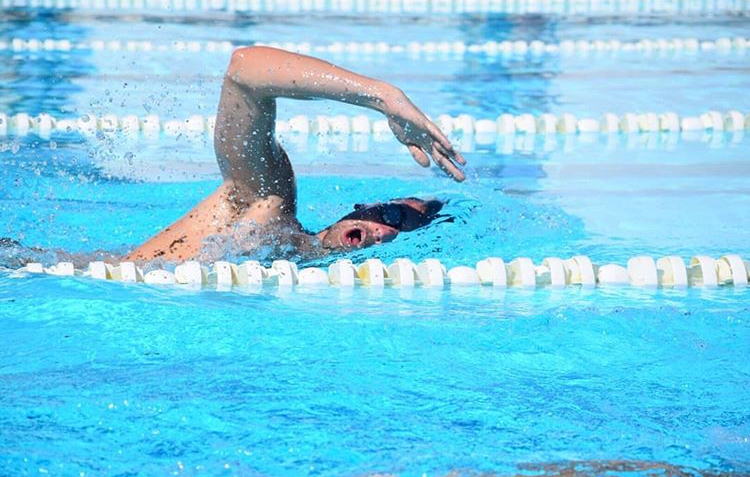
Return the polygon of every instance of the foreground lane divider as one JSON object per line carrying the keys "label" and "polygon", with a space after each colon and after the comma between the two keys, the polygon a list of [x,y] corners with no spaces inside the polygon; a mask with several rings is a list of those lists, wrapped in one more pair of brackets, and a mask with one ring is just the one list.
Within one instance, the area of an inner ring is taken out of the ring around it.
{"label": "foreground lane divider", "polygon": [[627,0],[605,1],[583,0],[0,0],[0,8],[46,8],[92,10],[106,10],[110,13],[139,11],[202,12],[273,13],[405,13],[409,14],[492,13],[533,14],[600,14],[699,13],[740,12],[750,9],[750,0]]}
{"label": "foreground lane divider", "polygon": [[489,286],[497,288],[517,287],[527,288],[579,286],[585,288],[622,285],[651,288],[713,288],[721,286],[747,287],[749,277],[750,263],[737,255],[729,254],[716,259],[703,255],[693,256],[687,264],[680,256],[663,257],[656,260],[649,256],[639,256],[629,259],[626,267],[616,264],[596,265],[586,256],[580,255],[565,259],[546,257],[538,267],[527,257],[518,258],[506,263],[502,258],[492,257],[479,261],[474,267],[459,266],[448,269],[437,259],[428,259],[416,264],[408,259],[400,258],[387,266],[380,259],[369,259],[358,265],[349,260],[343,259],[334,262],[325,269],[314,267],[299,269],[295,263],[277,259],[268,269],[256,261],[246,261],[240,264],[220,260],[209,266],[192,260],[178,265],[172,270],[157,269],[145,272],[132,262],[122,262],[116,265],[102,262],[91,262],[85,270],[76,270],[71,262],[61,262],[47,268],[38,263],[30,263],[13,273],[16,277],[34,274],[87,277],[102,280],[159,285],[181,285],[199,288],[213,288],[228,291],[234,287],[255,288],[287,288],[311,286],[331,286],[343,288],[365,287],[376,288],[390,287],[399,288],[419,287],[441,289],[451,287]]}
{"label": "foreground lane divider", "polygon": [[[557,115],[546,113],[536,116],[528,113],[519,115],[501,114],[494,119],[480,119],[468,114],[461,114],[455,117],[444,114],[437,117],[434,122],[446,133],[474,137],[479,144],[490,144],[496,142],[499,136],[544,134],[580,134],[585,135],[602,134],[660,132],[743,131],[750,128],[750,114],[737,110],[723,111],[709,111],[697,116],[680,116],[673,112],[626,113],[621,115],[606,113],[599,118],[580,118],[568,113]],[[0,112],[0,136],[23,136],[34,134],[48,139],[53,132],[64,133],[79,133],[90,136],[102,133],[119,133],[132,136],[158,137],[162,133],[169,136],[192,136],[213,135],[216,121],[215,116],[192,115],[185,119],[163,119],[156,115],[145,116],[105,114],[98,117],[92,114],[86,114],[77,118],[57,118],[46,112],[33,117],[27,113],[20,113],[10,116]],[[367,115],[306,116],[299,115],[286,120],[277,120],[275,126],[278,134],[299,136],[316,135],[358,135],[391,136],[390,128],[386,119],[371,120]]]}
{"label": "foreground lane divider", "polygon": [[[251,42],[246,45],[267,46],[305,54],[356,55],[360,58],[393,54],[405,54],[429,59],[433,56],[445,56],[484,55],[488,57],[557,55],[568,56],[586,56],[593,54],[637,53],[647,55],[668,53],[675,55],[703,52],[728,53],[732,52],[743,53],[750,49],[750,38],[737,36],[712,39],[700,39],[693,37],[660,38],[623,41],[616,39],[572,40],[550,43],[537,40],[489,41],[482,43],[467,43],[462,41],[416,42],[393,44],[385,42],[333,42],[325,44],[316,44],[308,42]],[[82,51],[131,52],[175,52],[198,53],[204,52],[226,54],[246,44],[236,44],[229,41],[203,41],[177,40],[169,42],[156,42],[145,40],[87,40],[81,41],[66,39],[12,38],[8,40],[0,40],[0,51],[25,52],[59,52]]]}

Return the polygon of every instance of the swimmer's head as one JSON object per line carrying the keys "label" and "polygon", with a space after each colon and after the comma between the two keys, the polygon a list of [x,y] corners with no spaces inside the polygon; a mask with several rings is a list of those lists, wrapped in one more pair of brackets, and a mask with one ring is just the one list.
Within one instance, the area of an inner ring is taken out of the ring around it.
{"label": "swimmer's head", "polygon": [[424,200],[412,198],[396,199],[384,203],[370,204],[356,204],[352,213],[348,214],[331,226],[317,234],[323,246],[332,249],[345,249],[360,248],[391,241],[402,231],[411,231],[428,224],[433,221],[442,207],[442,202],[435,200]]}

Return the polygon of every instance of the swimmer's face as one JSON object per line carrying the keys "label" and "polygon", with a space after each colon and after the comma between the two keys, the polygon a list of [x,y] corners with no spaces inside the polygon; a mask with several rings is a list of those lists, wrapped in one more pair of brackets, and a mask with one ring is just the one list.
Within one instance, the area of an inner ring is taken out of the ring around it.
{"label": "swimmer's face", "polygon": [[391,241],[402,231],[410,231],[428,224],[434,219],[435,215],[442,207],[442,203],[435,200],[425,201],[418,199],[396,199],[386,203],[372,204],[358,204],[354,206],[354,212],[350,213],[318,235],[324,248],[341,249],[347,249],[360,248]]}
{"label": "swimmer's face", "polygon": [[325,248],[344,249],[360,248],[391,241],[398,235],[399,230],[393,227],[387,225],[369,221],[355,220],[341,220],[327,229],[326,233],[321,240],[322,244]]}

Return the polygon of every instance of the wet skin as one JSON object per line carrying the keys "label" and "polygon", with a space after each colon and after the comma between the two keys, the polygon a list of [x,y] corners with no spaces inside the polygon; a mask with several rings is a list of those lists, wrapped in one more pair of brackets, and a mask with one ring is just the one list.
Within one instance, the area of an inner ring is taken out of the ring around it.
{"label": "wet skin", "polygon": [[[162,260],[181,261],[199,257],[207,238],[230,234],[237,224],[251,223],[263,230],[287,231],[273,237],[277,241],[291,241],[291,235],[305,233],[296,218],[297,202],[295,175],[288,156],[275,138],[276,98],[313,99],[329,99],[375,110],[385,115],[396,139],[406,146],[415,161],[423,167],[429,167],[432,161],[457,182],[465,180],[461,168],[466,162],[439,129],[397,88],[387,83],[359,75],[315,58],[266,47],[246,47],[234,51],[225,76],[217,114],[214,141],[217,163],[225,181],[216,190],[180,219],[128,254],[125,259],[139,261]],[[396,199],[385,203],[362,206],[317,234],[311,235],[308,244],[316,242],[325,249],[344,249],[364,247],[393,240],[398,234],[427,224],[440,208],[439,202],[414,199]]]}
{"label": "wet skin", "polygon": [[348,214],[334,224],[317,235],[324,247],[341,249],[360,248],[391,241],[401,232],[407,232],[429,224],[435,218],[442,207],[442,203],[436,200],[427,201],[414,198],[395,199],[385,203],[375,204],[356,204],[354,212]]}

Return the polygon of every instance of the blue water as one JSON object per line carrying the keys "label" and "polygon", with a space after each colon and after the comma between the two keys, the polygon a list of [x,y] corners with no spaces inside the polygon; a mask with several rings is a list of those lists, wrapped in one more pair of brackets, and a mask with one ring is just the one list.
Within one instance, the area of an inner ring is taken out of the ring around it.
{"label": "blue water", "polygon": [[[291,292],[195,291],[41,276],[16,278],[2,271],[0,285],[0,475],[366,475],[378,473],[413,475],[541,473],[526,467],[589,461],[592,469],[617,460],[662,462],[698,471],[750,473],[750,291],[730,288],[682,291],[623,288],[500,291],[487,288],[432,291],[307,289]],[[466,184],[451,183],[434,170],[419,169],[394,140],[339,138],[283,139],[298,173],[300,221],[310,230],[323,229],[357,203],[407,196],[441,197],[454,221],[435,224],[378,247],[349,254],[348,259],[438,258],[447,266],[470,265],[488,256],[545,258],[587,254],[597,263],[621,263],[636,255],[750,254],[750,175],[746,134],[707,134],[516,138],[512,151],[456,137],[469,161]],[[56,134],[51,139],[0,137],[0,234],[44,249],[89,252],[99,249],[126,252],[183,214],[220,183],[210,140],[162,137],[154,139]],[[430,115],[467,113],[491,119],[504,112],[597,114],[651,111],[696,115],[710,109],[750,111],[747,53],[645,54],[524,57],[371,55],[331,55],[327,58],[354,70],[395,82]],[[17,10],[0,13],[0,37],[132,40],[311,41],[460,41],[602,39],[750,36],[745,15],[569,17],[475,15],[414,18],[267,16],[131,16]],[[0,52],[0,111],[75,117],[84,114],[157,114],[166,119],[213,113],[227,53],[25,52]],[[359,113],[338,104],[280,101],[280,116]],[[324,267],[333,257],[308,262]]]}
{"label": "blue water", "polygon": [[0,282],[6,344],[3,353],[2,437],[0,462],[15,475],[45,470],[60,475],[168,474],[172,471],[197,475],[343,475],[392,472],[404,475],[443,475],[454,469],[511,473],[522,463],[621,458],[665,461],[694,468],[747,469],[748,423],[748,293],[732,291],[652,292],[632,289],[541,291],[457,290],[401,296],[397,290],[341,292],[329,289],[291,295],[190,292],[42,277]]}

